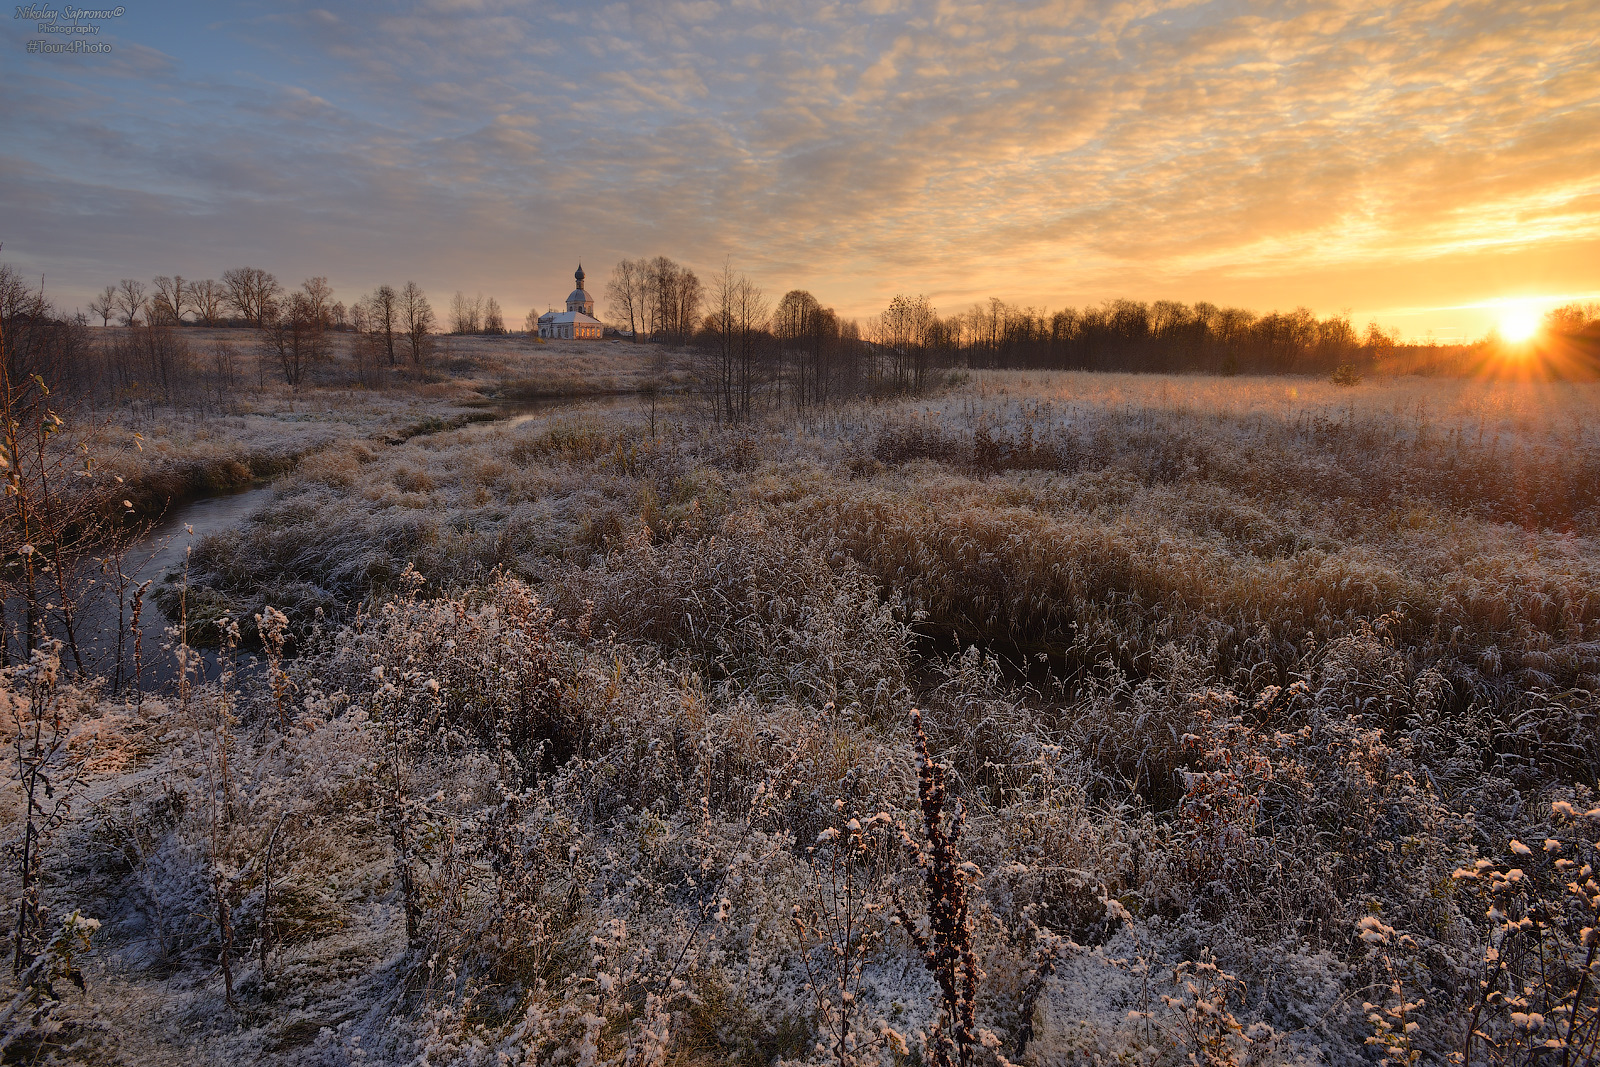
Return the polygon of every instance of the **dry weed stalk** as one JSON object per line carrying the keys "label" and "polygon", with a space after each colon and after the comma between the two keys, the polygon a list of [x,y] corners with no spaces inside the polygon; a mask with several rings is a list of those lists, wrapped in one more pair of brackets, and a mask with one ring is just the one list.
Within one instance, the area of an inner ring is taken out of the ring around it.
{"label": "dry weed stalk", "polygon": [[232,730],[236,724],[226,687],[214,693],[197,693],[198,676],[204,665],[200,652],[188,643],[187,608],[187,567],[184,586],[180,592],[180,617],[170,632],[176,643],[174,651],[178,665],[177,686],[181,713],[188,719],[198,704],[202,717],[200,733],[206,740],[204,777],[207,848],[214,920],[218,939],[218,960],[223,979],[225,1000],[230,1008],[237,1008],[233,971],[235,930],[234,897],[246,872],[233,866],[230,861],[236,796],[231,763],[234,745]]}
{"label": "dry weed stalk", "polygon": [[[856,1025],[863,1010],[860,1001],[863,967],[884,936],[879,915],[887,904],[880,885],[893,818],[884,812],[863,820],[854,816],[846,818],[844,800],[835,800],[836,825],[825,828],[807,851],[816,873],[806,904],[793,904],[791,920],[799,940],[801,960],[807,976],[806,988],[813,998],[818,1026],[824,1038],[816,1050],[831,1057],[840,1067],[851,1067],[878,1039],[862,1039]],[[873,832],[883,826],[883,834]]]}
{"label": "dry weed stalk", "polygon": [[282,666],[286,642],[289,630],[289,621],[286,615],[271,605],[267,605],[260,614],[254,616],[264,649],[268,658],[268,674],[273,696],[277,719],[280,730],[287,731],[289,727],[287,701],[293,690],[293,682]]}
{"label": "dry weed stalk", "polygon": [[983,876],[979,867],[961,857],[960,841],[966,818],[966,805],[959,800],[955,813],[946,813],[946,767],[930,757],[920,711],[913,708],[911,716],[918,767],[918,794],[927,843],[912,838],[903,825],[899,828],[902,844],[925,873],[925,899],[928,912],[928,932],[922,933],[902,904],[896,904],[896,919],[916,945],[940,989],[941,1020],[930,1027],[930,1050],[934,1067],[971,1067],[982,1036],[976,1026],[977,991],[983,976],[973,944],[970,904],[971,885]]}
{"label": "dry weed stalk", "polygon": [[13,932],[13,975],[20,975],[45,948],[43,940],[49,912],[41,898],[41,880],[47,846],[71,816],[73,805],[85,781],[91,749],[73,744],[68,695],[60,688],[61,642],[45,639],[32,651],[28,664],[4,669],[6,711],[14,764],[12,772],[22,797],[21,839],[9,848],[16,860],[19,889]]}
{"label": "dry weed stalk", "polygon": [[25,658],[54,629],[64,637],[61,651],[79,678],[88,678],[79,630],[81,610],[95,583],[85,580],[85,564],[96,556],[119,555],[138,532],[137,524],[124,523],[129,514],[117,515],[111,495],[124,480],[119,476],[105,477],[104,460],[114,457],[118,448],[95,448],[109,426],[71,428],[61,412],[69,412],[70,396],[56,398],[43,374],[30,372],[38,353],[28,337],[34,327],[47,327],[54,313],[42,291],[28,295],[7,267],[1,266],[5,291],[0,319],[0,470],[6,486],[0,508],[0,664],[10,665],[12,632],[4,602],[19,601],[24,616],[17,628]]}
{"label": "dry weed stalk", "polygon": [[[1421,1027],[1421,1010],[1427,1006],[1427,998],[1408,999],[1406,992],[1408,981],[1415,983],[1415,960],[1419,947],[1414,939],[1386,925],[1375,915],[1366,915],[1357,923],[1357,936],[1368,948],[1369,957],[1378,961],[1385,971],[1382,983],[1383,999],[1377,1003],[1363,1002],[1362,1009],[1375,1032],[1366,1039],[1366,1044],[1377,1048],[1384,1053],[1380,1059],[1380,1067],[1414,1067],[1423,1054],[1416,1040]],[[1395,951],[1404,955],[1397,963]]]}
{"label": "dry weed stalk", "polygon": [[1131,1012],[1129,1017],[1142,1018],[1152,1023],[1175,1045],[1184,1051],[1191,1067],[1236,1067],[1240,1064],[1260,1063],[1282,1037],[1271,1026],[1261,1022],[1247,1027],[1234,1016],[1229,1002],[1244,999],[1245,985],[1234,975],[1220,969],[1209,949],[1202,951],[1199,959],[1180,963],[1172,969],[1171,980],[1177,992],[1161,995],[1160,999],[1168,1011],[1164,1015],[1152,1012]]}
{"label": "dry weed stalk", "polygon": [[145,596],[153,581],[148,579],[136,588],[133,595],[129,626],[132,643],[133,673],[133,696],[136,709],[142,711],[144,698],[143,675],[143,629],[141,621]]}

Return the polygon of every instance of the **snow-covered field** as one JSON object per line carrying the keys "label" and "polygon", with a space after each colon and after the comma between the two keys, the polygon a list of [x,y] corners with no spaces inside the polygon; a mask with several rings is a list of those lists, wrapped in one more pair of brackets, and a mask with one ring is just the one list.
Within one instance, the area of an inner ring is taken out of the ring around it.
{"label": "snow-covered field", "polygon": [[[979,374],[951,391],[727,428],[669,396],[654,423],[636,400],[529,410],[520,419],[395,433],[433,400],[397,389],[364,405],[315,392],[299,405],[320,445],[300,450],[289,411],[260,409],[152,436],[150,448],[295,450],[270,503],[242,528],[203,543],[175,595],[197,638],[228,645],[235,620],[258,665],[138,702],[38,665],[6,673],[12,728],[60,723],[69,742],[8,750],[13,780],[45,764],[71,812],[39,812],[43,917],[23,929],[33,952],[75,908],[101,924],[55,982],[50,1010],[27,1004],[7,1056],[107,1063],[936,1063],[947,1038],[963,1063],[1404,1063],[1469,1050],[1476,1063],[1595,1061],[1596,838],[1600,836],[1600,446],[1592,427],[1596,387],[1385,379],[1343,389],[1317,380],[1007,373]],[[493,342],[474,342],[473,396],[535,375]],[[572,353],[585,381],[634,382],[644,361],[611,349]],[[0,884],[16,916],[24,870],[13,857]],[[13,787],[6,824],[20,840],[27,812]]]}

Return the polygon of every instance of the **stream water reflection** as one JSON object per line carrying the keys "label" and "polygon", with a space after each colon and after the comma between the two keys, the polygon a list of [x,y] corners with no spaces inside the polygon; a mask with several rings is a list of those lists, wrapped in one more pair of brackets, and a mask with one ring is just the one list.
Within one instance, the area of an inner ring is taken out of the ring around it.
{"label": "stream water reflection", "polygon": [[[80,652],[87,672],[113,680],[116,674],[120,630],[124,671],[131,674],[133,658],[132,636],[128,631],[133,593],[146,579],[153,583],[145,599],[141,621],[144,687],[154,690],[174,681],[177,667],[164,630],[171,624],[149,596],[168,573],[182,569],[188,550],[206,536],[240,525],[271,499],[272,489],[264,486],[226,495],[199,499],[174,506],[159,523],[126,550],[123,563],[127,579],[119,611],[116,577],[95,572],[84,579],[94,583],[87,587],[77,613],[76,628]],[[215,674],[215,655],[207,655],[207,674]]]}

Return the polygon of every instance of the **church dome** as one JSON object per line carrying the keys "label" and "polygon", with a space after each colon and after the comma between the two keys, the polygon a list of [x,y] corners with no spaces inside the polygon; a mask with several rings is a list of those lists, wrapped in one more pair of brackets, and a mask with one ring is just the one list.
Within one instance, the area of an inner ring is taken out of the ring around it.
{"label": "church dome", "polygon": [[592,299],[585,289],[580,288],[574,290],[567,298],[567,304],[577,303],[582,304],[589,303]]}

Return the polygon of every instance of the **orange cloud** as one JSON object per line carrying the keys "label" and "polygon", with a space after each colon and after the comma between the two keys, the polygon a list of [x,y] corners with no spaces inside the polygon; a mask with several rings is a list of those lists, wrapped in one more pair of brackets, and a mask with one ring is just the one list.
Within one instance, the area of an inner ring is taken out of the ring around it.
{"label": "orange cloud", "polygon": [[202,276],[250,259],[290,277],[322,272],[353,292],[405,272],[437,291],[492,291],[509,310],[544,302],[574,261],[662,253],[708,268],[728,257],[774,290],[804,285],[848,315],[872,315],[897,291],[934,293],[947,311],[993,294],[1030,305],[1081,304],[1123,294],[1393,316],[1407,332],[1471,331],[1491,301],[1518,294],[1600,292],[1600,8],[1555,1],[1393,4],[1316,0],[1276,14],[1243,3],[899,0],[850,5],[777,0],[606,3],[582,7],[436,0],[403,8],[334,3],[236,22],[223,6],[206,34],[166,35],[152,16],[112,64],[6,63],[1,71],[6,249],[86,292],[115,276],[177,270]]}

